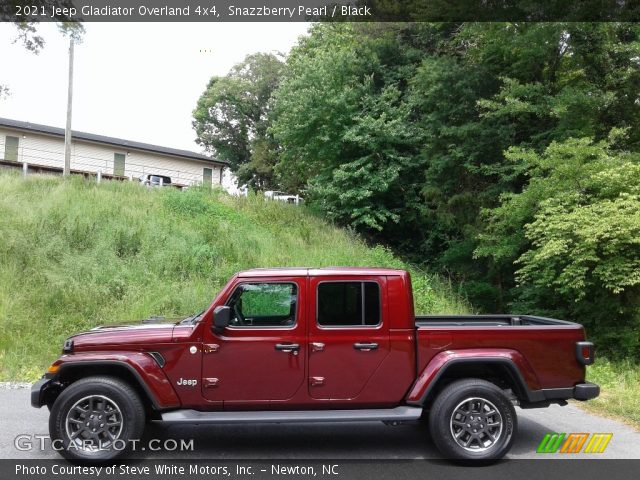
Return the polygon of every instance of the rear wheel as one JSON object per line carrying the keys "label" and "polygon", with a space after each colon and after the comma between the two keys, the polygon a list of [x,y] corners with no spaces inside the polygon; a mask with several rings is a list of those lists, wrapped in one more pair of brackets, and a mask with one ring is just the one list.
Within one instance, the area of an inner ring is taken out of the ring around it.
{"label": "rear wheel", "polygon": [[451,383],[440,393],[434,402],[429,415],[429,423],[432,439],[440,451],[448,458],[467,460],[496,460],[501,458],[511,449],[517,426],[517,419],[515,409],[508,396],[494,384],[480,379],[467,379]]}
{"label": "rear wheel", "polygon": [[112,377],[90,377],[73,383],[59,395],[52,407],[49,423],[50,436],[52,440],[52,446],[63,456],[71,460],[91,462],[100,462],[113,459],[131,449],[134,440],[139,440],[144,430],[145,416],[144,407],[136,391],[128,384]]}

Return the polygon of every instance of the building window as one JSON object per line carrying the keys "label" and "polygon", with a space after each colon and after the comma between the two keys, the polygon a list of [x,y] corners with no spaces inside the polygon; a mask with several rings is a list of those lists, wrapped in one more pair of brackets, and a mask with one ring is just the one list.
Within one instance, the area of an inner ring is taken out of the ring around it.
{"label": "building window", "polygon": [[5,146],[4,159],[7,161],[18,161],[18,156],[19,138],[12,136],[6,136],[5,142]]}
{"label": "building window", "polygon": [[120,153],[115,153],[114,156],[114,162],[113,175],[122,177],[125,176],[125,155]]}
{"label": "building window", "polygon": [[211,186],[212,182],[213,172],[211,168],[203,168],[203,185],[207,186]]}

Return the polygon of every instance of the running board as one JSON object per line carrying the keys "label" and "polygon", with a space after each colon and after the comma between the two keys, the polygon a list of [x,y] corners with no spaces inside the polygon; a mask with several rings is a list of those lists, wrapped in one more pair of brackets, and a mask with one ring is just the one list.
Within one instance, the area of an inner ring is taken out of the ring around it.
{"label": "running board", "polygon": [[178,410],[160,414],[163,422],[175,423],[218,424],[254,423],[290,423],[313,422],[360,422],[373,421],[396,422],[410,421],[419,419],[422,413],[422,408],[406,406],[402,406],[390,409],[331,410],[279,411],[226,411],[204,412],[188,409]]}

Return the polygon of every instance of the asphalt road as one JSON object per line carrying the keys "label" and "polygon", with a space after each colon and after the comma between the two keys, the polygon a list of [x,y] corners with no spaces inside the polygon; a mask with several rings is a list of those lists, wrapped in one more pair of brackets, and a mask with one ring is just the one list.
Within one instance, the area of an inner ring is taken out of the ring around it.
{"label": "asphalt road", "polygon": [[[190,426],[153,424],[141,445],[148,444],[149,440],[156,438],[155,449],[168,440],[193,439],[193,451],[185,452],[164,450],[151,451],[147,448],[134,453],[135,458],[156,459],[205,459],[214,460],[237,459],[289,459],[335,459],[385,459],[404,460],[441,458],[424,427],[417,424],[389,426],[377,422],[371,423],[255,425],[237,426]],[[541,458],[535,451],[546,432],[611,432],[613,436],[605,452],[597,457],[611,459],[640,459],[640,432],[620,422],[600,417],[584,411],[574,404],[563,407],[553,406],[546,409],[518,410],[519,427],[516,439],[508,458]],[[44,450],[39,449],[39,442],[33,435],[48,436],[48,411],[46,407],[38,410],[30,406],[28,389],[0,389],[0,459],[58,459],[58,454],[50,448],[46,440]],[[16,437],[27,434],[35,448],[20,451],[16,446]],[[554,454],[555,458],[594,457],[587,454],[568,455]]]}

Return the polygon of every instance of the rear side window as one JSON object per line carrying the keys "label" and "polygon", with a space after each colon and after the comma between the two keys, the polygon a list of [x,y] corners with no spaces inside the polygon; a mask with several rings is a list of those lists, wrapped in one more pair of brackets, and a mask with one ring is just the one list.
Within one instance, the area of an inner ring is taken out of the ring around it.
{"label": "rear side window", "polygon": [[320,326],[332,327],[353,326],[376,326],[380,324],[380,288],[376,282],[323,282],[318,285],[317,296],[317,321]]}

